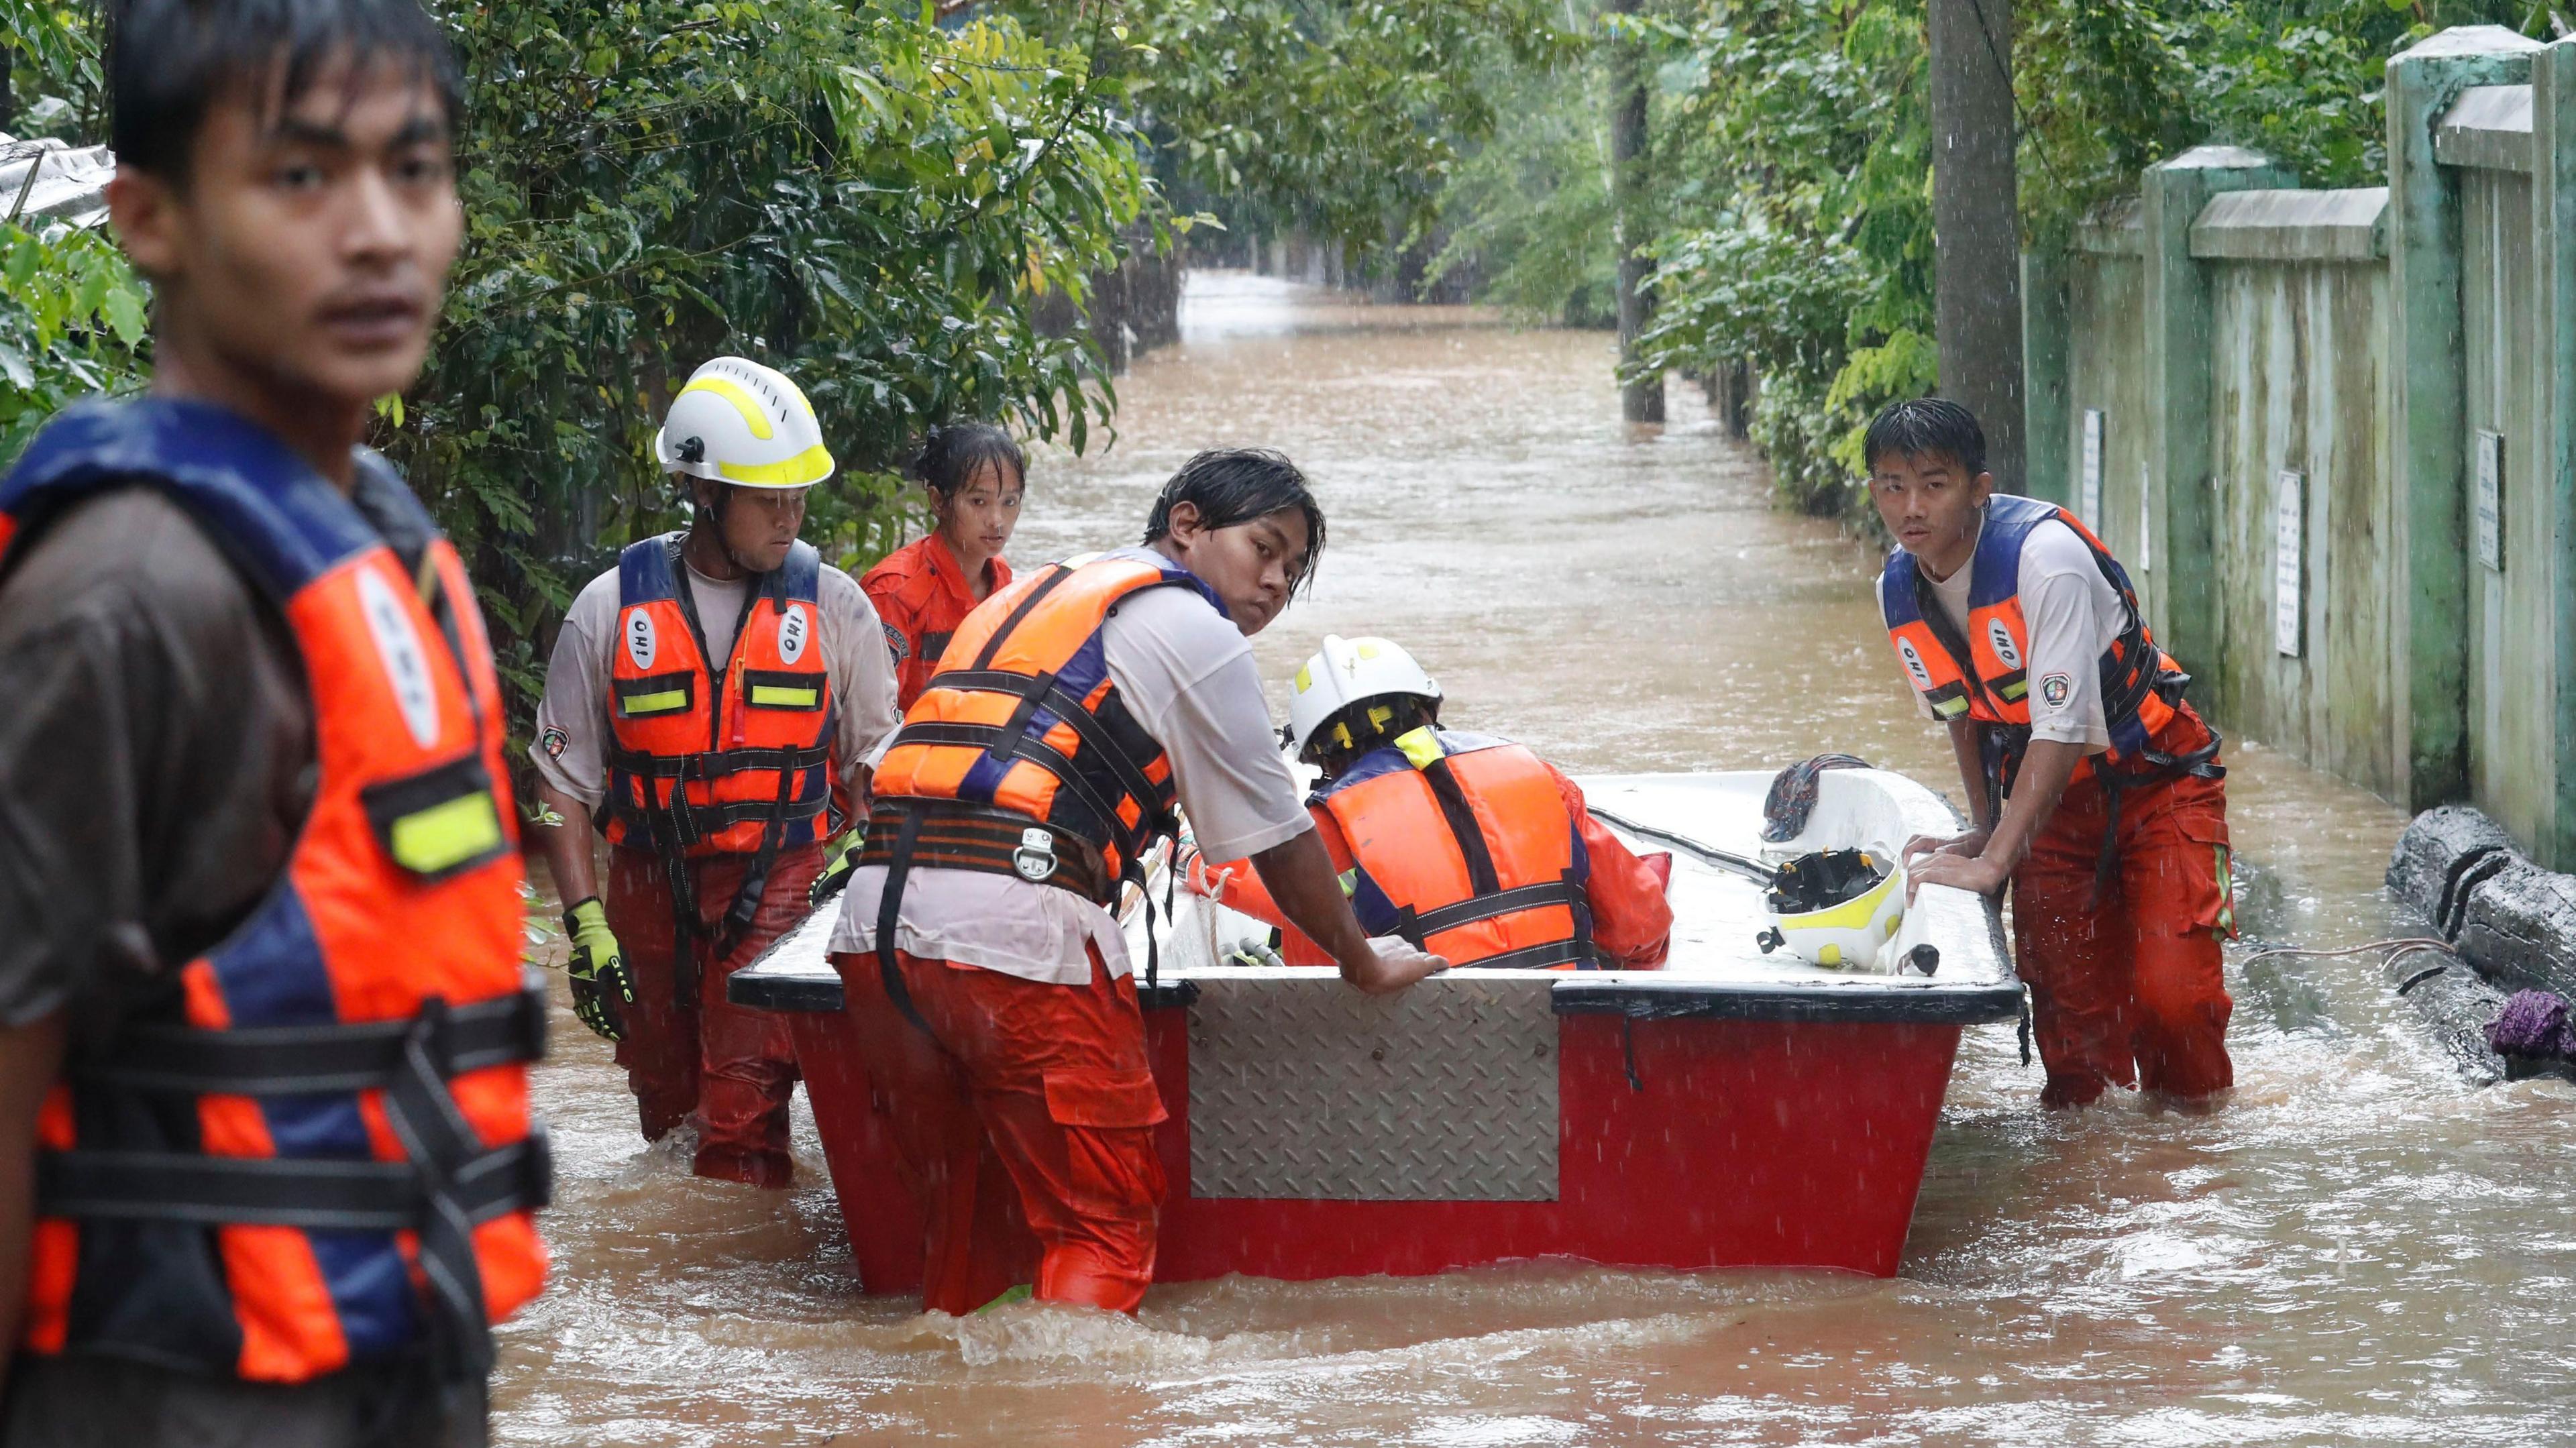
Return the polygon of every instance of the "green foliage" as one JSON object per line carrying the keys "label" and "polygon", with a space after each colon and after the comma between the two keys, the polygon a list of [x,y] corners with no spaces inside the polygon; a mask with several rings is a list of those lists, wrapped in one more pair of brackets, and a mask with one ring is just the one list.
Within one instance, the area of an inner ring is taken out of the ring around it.
{"label": "green foliage", "polygon": [[1461,158],[1438,201],[1446,235],[1425,276],[1426,287],[1459,270],[1478,278],[1480,298],[1525,318],[1581,326],[1610,326],[1615,319],[1614,216],[1608,190],[1607,98],[1599,67],[1582,56],[1547,66],[1508,66],[1489,83],[1496,95],[1497,128],[1490,139]]}
{"label": "green foliage", "polygon": [[[380,408],[375,441],[398,461],[473,566],[522,724],[532,705],[553,620],[619,543],[685,518],[649,447],[663,407],[699,361],[728,350],[770,362],[797,380],[815,403],[841,471],[812,497],[807,536],[853,567],[887,551],[911,519],[893,471],[928,422],[998,417],[1081,450],[1102,434],[1115,402],[1101,353],[1084,330],[1045,336],[1031,319],[1040,296],[1084,297],[1092,272],[1116,264],[1130,234],[1163,243],[1168,229],[1129,123],[1126,82],[1002,19],[943,30],[921,4],[802,0],[525,0],[494,6],[430,2],[452,32],[467,84],[457,161],[468,234],[427,370],[410,395]],[[0,235],[12,281],[0,310],[0,458],[64,401],[136,383],[142,290],[102,237]],[[70,113],[96,116],[96,50],[82,10],[4,0],[19,94],[68,96]]]}
{"label": "green foliage", "polygon": [[1000,7],[1059,43],[1084,47],[1104,74],[1124,80],[1153,149],[1154,170],[1182,210],[1207,209],[1234,231],[1251,236],[1297,231],[1342,243],[1361,269],[1381,269],[1434,230],[1444,191],[1465,153],[1493,133],[1499,113],[1489,87],[1516,65],[1544,66],[1571,43],[1558,27],[1559,0],[1115,0],[1110,46],[1090,42],[1076,8],[1047,0],[1019,0]]}
{"label": "green foliage", "polygon": [[[1703,371],[1748,357],[1764,382],[1752,426],[1789,502],[1818,512],[1860,512],[1858,432],[1880,405],[1933,388],[1931,175],[1923,0],[1689,0],[1648,25],[1687,82],[1664,114],[1674,220],[1655,248],[1660,319],[1646,339],[1647,364]],[[2383,71],[2387,56],[2436,29],[2466,22],[2545,27],[2547,11],[2519,0],[2021,0],[2014,6],[2021,221],[2032,245],[2057,244],[2093,205],[2136,190],[2142,168],[2199,143],[2241,144],[2271,153],[2316,187],[2368,185],[2384,171]]]}
{"label": "green foliage", "polygon": [[827,0],[730,0],[680,9],[641,0],[529,0],[454,16],[469,89],[460,183],[470,230],[446,320],[405,422],[383,438],[475,561],[510,669],[532,681],[539,633],[617,542],[681,521],[677,496],[650,462],[650,442],[665,402],[705,356],[733,350],[780,367],[813,399],[842,471],[814,495],[806,535],[855,565],[886,551],[905,521],[894,469],[928,422],[1010,414],[1025,431],[1086,446],[1114,403],[1099,352],[1084,333],[1048,338],[1032,322],[1034,297],[1058,289],[1078,299],[1152,200],[1114,79],[1000,21],[941,31],[915,6],[847,6]]}
{"label": "green foliage", "polygon": [[57,227],[47,234],[0,222],[0,372],[0,458],[14,457],[45,419],[70,402],[95,393],[127,390],[136,384],[146,348],[146,291],[113,244],[94,234]]}

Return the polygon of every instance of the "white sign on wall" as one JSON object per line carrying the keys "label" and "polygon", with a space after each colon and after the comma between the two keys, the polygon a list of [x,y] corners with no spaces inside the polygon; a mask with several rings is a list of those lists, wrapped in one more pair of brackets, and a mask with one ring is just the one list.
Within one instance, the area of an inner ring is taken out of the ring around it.
{"label": "white sign on wall", "polygon": [[2103,526],[2101,494],[2105,414],[2099,409],[2086,409],[2082,415],[2082,435],[2079,480],[2079,511],[2086,525],[2099,533]]}
{"label": "white sign on wall", "polygon": [[2153,502],[2150,467],[2142,461],[2139,473],[2139,487],[2140,509],[2136,564],[2138,571],[2143,573],[2152,567],[2152,535]]}
{"label": "white sign on wall", "polygon": [[2472,510],[2476,558],[2488,569],[2500,572],[2503,566],[2501,476],[2503,465],[2503,439],[2498,432],[2480,429],[2474,433]]}
{"label": "white sign on wall", "polygon": [[2275,599],[2275,640],[2278,655],[2297,658],[2302,654],[2303,630],[2302,588],[2304,555],[2304,479],[2300,472],[2283,469],[2276,478]]}

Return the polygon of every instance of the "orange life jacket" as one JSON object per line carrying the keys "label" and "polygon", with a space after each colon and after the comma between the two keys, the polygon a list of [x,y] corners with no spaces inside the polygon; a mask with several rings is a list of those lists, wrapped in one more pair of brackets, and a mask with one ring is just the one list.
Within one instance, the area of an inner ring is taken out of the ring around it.
{"label": "orange life jacket", "polygon": [[[2190,677],[2154,644],[2127,574],[2097,537],[2071,512],[2054,504],[2019,496],[1995,495],[1970,564],[1968,637],[1960,638],[1908,550],[1894,550],[1881,577],[1881,600],[1894,648],[1913,685],[1943,721],[1972,720],[1982,725],[1994,800],[2008,790],[2030,735],[2029,631],[2018,596],[2020,556],[2032,529],[2051,519],[2065,523],[2089,548],[2127,613],[2120,637],[2098,658],[2099,686],[2111,747],[2079,764],[2076,780],[2106,770],[2116,776],[2150,775],[2203,766],[2216,754],[2215,742],[2181,701]],[[2037,686],[2045,690],[2071,688],[2072,680],[2044,677]]]}
{"label": "orange life jacket", "polygon": [[1394,934],[1457,965],[1496,968],[1595,968],[1585,885],[1590,870],[1586,850],[1552,774],[1530,750],[1511,742],[1425,727],[1364,754],[1309,802],[1335,820],[1354,863],[1346,882],[1354,912],[1371,935]]}
{"label": "orange life jacket", "polygon": [[[960,626],[929,686],[909,711],[875,775],[875,797],[888,822],[921,801],[961,807],[934,812],[916,857],[921,864],[1009,873],[1078,890],[1104,903],[1158,836],[1174,831],[1175,785],[1165,752],[1125,708],[1106,669],[1102,625],[1117,603],[1146,588],[1186,585],[1223,613],[1216,595],[1179,564],[1141,549],[1075,559],[1036,571],[986,599]],[[884,861],[896,843],[883,821],[871,827],[865,860]]]}
{"label": "orange life jacket", "polygon": [[[896,666],[899,708],[908,710],[935,672],[956,629],[978,604],[951,549],[935,532],[887,556],[867,572],[860,583],[875,604]],[[998,556],[991,560],[992,587],[995,593],[1010,586],[1014,574],[1005,560]]]}
{"label": "orange life jacket", "polygon": [[832,832],[834,705],[819,633],[819,552],[796,542],[783,566],[760,578],[747,600],[730,658],[718,670],[709,667],[693,603],[680,581],[679,532],[629,544],[620,554],[618,640],[611,667],[609,787],[603,805],[608,840],[693,857],[766,853],[816,842]]}
{"label": "orange life jacket", "polygon": [[38,1353],[100,1352],[285,1383],[429,1346],[452,1378],[480,1377],[490,1363],[489,1328],[540,1290],[547,1261],[530,1214],[547,1200],[545,1137],[530,1115],[524,1064],[542,1055],[545,995],[521,970],[521,876],[497,679],[468,578],[405,486],[379,458],[360,453],[358,489],[378,513],[406,515],[431,539],[416,577],[351,501],[260,428],[211,405],[160,400],[75,407],[45,428],[0,488],[0,562],[20,526],[100,488],[146,483],[178,499],[281,613],[296,641],[314,710],[318,777],[310,814],[277,883],[236,930],[180,970],[169,1012],[128,1021],[109,1042],[76,1047],[39,1111],[38,1202],[23,1346]]}

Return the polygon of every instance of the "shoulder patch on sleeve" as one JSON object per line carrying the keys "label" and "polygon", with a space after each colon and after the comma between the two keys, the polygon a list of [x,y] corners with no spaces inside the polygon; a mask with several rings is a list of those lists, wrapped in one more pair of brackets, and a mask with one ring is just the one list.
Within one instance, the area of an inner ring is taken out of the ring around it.
{"label": "shoulder patch on sleeve", "polygon": [[903,631],[893,623],[887,622],[880,625],[893,658],[898,664],[910,658],[911,650],[909,640]]}
{"label": "shoulder patch on sleeve", "polygon": [[2039,682],[2039,690],[2043,703],[2051,709],[2063,708],[2072,694],[2073,682],[2071,675],[2064,672],[2052,672],[2043,676]]}

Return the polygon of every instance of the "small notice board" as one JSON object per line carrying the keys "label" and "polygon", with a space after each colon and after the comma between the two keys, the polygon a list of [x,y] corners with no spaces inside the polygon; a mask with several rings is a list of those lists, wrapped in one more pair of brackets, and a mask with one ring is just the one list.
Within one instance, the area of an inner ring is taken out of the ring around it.
{"label": "small notice board", "polygon": [[2105,413],[2098,409],[2086,409],[2082,415],[2082,433],[2079,481],[2079,511],[2087,526],[2099,532],[2103,525],[2101,501]]}
{"label": "small notice board", "polygon": [[2284,657],[2300,657],[2303,643],[2304,481],[2302,473],[2285,469],[2276,476],[2275,511],[2275,652]]}
{"label": "small notice board", "polygon": [[2501,572],[2503,565],[2503,528],[2501,487],[2503,463],[2503,439],[2499,432],[2481,429],[2474,432],[2472,512],[2475,550],[2478,561],[2489,570]]}

